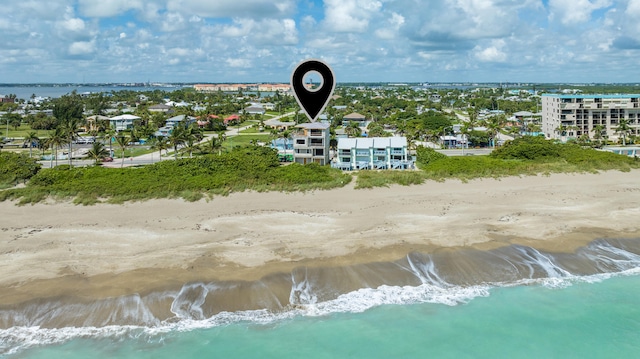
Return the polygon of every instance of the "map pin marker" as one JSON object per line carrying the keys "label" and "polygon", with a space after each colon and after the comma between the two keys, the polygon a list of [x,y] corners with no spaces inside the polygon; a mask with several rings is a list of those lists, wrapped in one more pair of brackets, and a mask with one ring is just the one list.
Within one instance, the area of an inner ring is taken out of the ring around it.
{"label": "map pin marker", "polygon": [[[296,67],[292,74],[291,81],[291,85],[293,89],[294,95],[299,105],[305,112],[310,121],[314,122],[327,105],[332,94],[335,88],[335,81],[333,72],[327,64],[319,60],[314,59],[310,59],[302,62]],[[311,72],[316,72],[322,77],[320,87],[316,89],[308,89],[304,83],[304,76]]]}

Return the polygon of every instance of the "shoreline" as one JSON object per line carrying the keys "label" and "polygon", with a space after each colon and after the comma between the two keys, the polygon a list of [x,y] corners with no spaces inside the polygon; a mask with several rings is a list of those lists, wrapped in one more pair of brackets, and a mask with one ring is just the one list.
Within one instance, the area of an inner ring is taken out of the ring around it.
{"label": "shoreline", "polygon": [[208,201],[154,200],[116,205],[102,204],[86,207],[63,203],[16,206],[11,202],[1,202],[0,235],[0,303],[10,305],[43,298],[70,296],[90,300],[177,287],[192,281],[251,281],[279,273],[287,273],[297,267],[336,267],[375,262],[395,261],[411,252],[432,252],[462,248],[491,249],[512,244],[520,244],[555,252],[569,252],[598,238],[640,238],[636,223],[640,210],[640,186],[637,182],[640,169],[627,172],[604,172],[596,174],[555,174],[544,176],[473,180],[466,184],[459,181],[427,182],[423,185],[354,190],[352,184],[344,188],[303,193],[236,193]]}

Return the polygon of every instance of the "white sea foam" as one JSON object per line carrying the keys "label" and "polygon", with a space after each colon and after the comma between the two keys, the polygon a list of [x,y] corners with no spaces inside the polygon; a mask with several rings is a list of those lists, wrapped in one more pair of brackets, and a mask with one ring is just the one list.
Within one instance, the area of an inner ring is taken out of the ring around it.
{"label": "white sea foam", "polygon": [[[518,262],[530,271],[530,277],[541,270],[548,276],[540,278],[526,278],[509,282],[498,282],[467,286],[459,286],[448,283],[440,276],[431,258],[427,255],[422,261],[408,256],[408,268],[403,268],[418,277],[423,284],[416,286],[401,286],[383,285],[376,288],[364,288],[340,295],[331,300],[319,301],[313,281],[309,279],[307,270],[295,272],[291,278],[290,304],[285,310],[274,312],[265,309],[233,312],[221,312],[207,318],[202,308],[208,293],[219,289],[215,283],[193,283],[184,285],[179,291],[157,294],[163,298],[172,298],[171,310],[176,316],[162,322],[154,317],[138,296],[114,298],[123,307],[117,315],[108,318],[107,322],[131,316],[142,316],[146,326],[119,325],[72,327],[52,329],[36,326],[16,326],[0,331],[0,356],[17,353],[27,348],[64,342],[78,338],[137,338],[141,340],[161,341],[164,335],[176,331],[180,332],[228,325],[236,323],[247,323],[262,325],[284,321],[295,317],[306,316],[315,317],[347,312],[358,313],[383,305],[404,305],[430,303],[452,306],[469,302],[475,298],[489,296],[492,288],[534,285],[554,289],[564,288],[580,282],[595,283],[617,276],[640,275],[640,256],[607,243],[594,243],[579,254],[607,272],[584,276],[574,275],[556,263],[554,257],[522,247],[518,249],[522,260]],[[52,304],[33,309],[36,318],[43,318],[53,312],[68,310]],[[99,305],[113,305],[112,300],[108,300]]]}

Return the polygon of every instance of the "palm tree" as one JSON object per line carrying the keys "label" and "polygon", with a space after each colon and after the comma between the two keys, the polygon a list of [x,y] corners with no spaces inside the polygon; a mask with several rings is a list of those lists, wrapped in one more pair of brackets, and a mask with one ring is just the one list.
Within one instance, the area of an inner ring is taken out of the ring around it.
{"label": "palm tree", "polygon": [[33,142],[39,143],[40,141],[39,137],[37,136],[36,132],[32,131],[31,130],[24,138],[24,144],[27,144],[29,147],[29,156],[31,159],[32,155]]}
{"label": "palm tree", "polygon": [[87,157],[95,160],[95,164],[97,165],[99,161],[108,156],[109,154],[103,143],[97,141],[92,144],[92,145],[91,149],[87,152]]}
{"label": "palm tree", "polygon": [[225,130],[221,130],[217,132],[217,143],[219,144],[218,153],[220,155],[221,155],[223,144],[226,140],[227,139],[226,132]]}
{"label": "palm tree", "polygon": [[351,137],[358,137],[360,136],[362,131],[357,122],[350,122],[349,125],[344,128],[346,134]]}
{"label": "palm tree", "polygon": [[619,119],[619,124],[615,129],[616,132],[622,134],[623,146],[626,146],[626,137],[629,133],[631,130],[631,128],[629,124],[629,121],[625,119]]}
{"label": "palm tree", "polygon": [[472,124],[469,123],[472,121],[468,121],[461,126],[460,131],[462,137],[465,142],[462,146],[462,154],[464,155],[465,144],[466,144],[468,150],[469,136],[473,130]]}
{"label": "palm tree", "polygon": [[130,139],[129,137],[122,135],[120,135],[116,137],[116,142],[120,148],[121,150],[121,167],[122,169],[124,163],[125,151],[128,146]]}
{"label": "palm tree", "polygon": [[53,131],[49,133],[49,136],[47,140],[48,145],[52,148],[52,156],[50,166],[51,168],[53,164],[53,158],[55,155],[56,165],[58,165],[58,161],[57,150],[65,144],[66,144],[66,140],[65,133],[61,127],[56,127]]}
{"label": "palm tree", "polygon": [[198,142],[202,140],[204,136],[201,129],[191,124],[186,128],[185,135],[186,138],[193,138],[194,141]]}
{"label": "palm tree", "polygon": [[603,137],[603,133],[605,129],[605,126],[603,125],[595,125],[592,130],[594,133],[594,134],[593,138],[597,140],[598,144],[599,145],[600,145]]}
{"label": "palm tree", "polygon": [[183,144],[186,140],[185,134],[186,130],[184,126],[178,125],[173,128],[168,138],[168,143],[173,147],[174,151],[174,156],[177,160],[178,147]]}
{"label": "palm tree", "polygon": [[62,123],[62,127],[64,131],[69,151],[69,165],[72,166],[72,145],[74,141],[78,137],[77,133],[81,124],[81,119],[73,117],[71,117]]}
{"label": "palm tree", "polygon": [[152,142],[151,148],[159,151],[159,160],[162,161],[162,150],[166,150],[168,147],[168,140],[166,137],[162,136],[157,136]]}
{"label": "palm tree", "polygon": [[556,132],[562,137],[565,136],[568,129],[568,127],[562,124],[556,128],[555,131]]}
{"label": "palm tree", "polygon": [[485,126],[492,140],[493,144],[493,148],[495,149],[497,140],[497,136],[503,127],[506,121],[504,116],[492,116],[485,120]]}
{"label": "palm tree", "polygon": [[105,132],[105,137],[108,138],[109,144],[109,154],[111,157],[113,152],[112,145],[113,139],[117,132],[116,133],[115,129],[110,127]]}

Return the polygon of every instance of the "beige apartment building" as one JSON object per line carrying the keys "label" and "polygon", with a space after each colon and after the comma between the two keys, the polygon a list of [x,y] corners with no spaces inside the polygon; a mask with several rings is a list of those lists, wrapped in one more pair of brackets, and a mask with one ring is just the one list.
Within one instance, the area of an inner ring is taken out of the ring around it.
{"label": "beige apartment building", "polygon": [[329,164],[329,149],[330,133],[328,124],[314,122],[312,123],[306,123],[295,126],[297,130],[293,137],[294,161],[301,164],[316,163],[323,165]]}
{"label": "beige apartment building", "polygon": [[570,138],[577,138],[584,134],[588,134],[590,138],[594,137],[594,127],[599,125],[603,126],[602,137],[616,141],[621,136],[616,131],[621,119],[627,120],[632,130],[631,134],[640,134],[640,108],[639,104],[640,94],[626,94],[604,95],[599,94],[585,95],[563,94],[542,94],[542,130],[547,138],[565,139]]}

